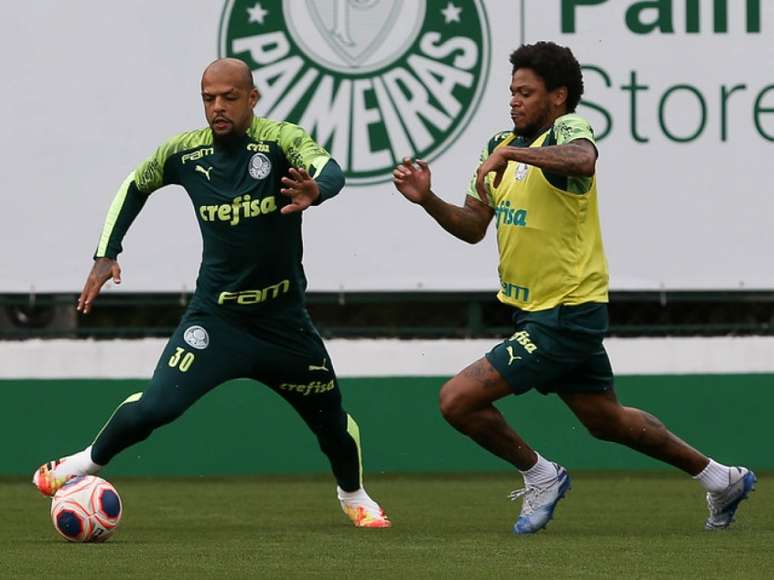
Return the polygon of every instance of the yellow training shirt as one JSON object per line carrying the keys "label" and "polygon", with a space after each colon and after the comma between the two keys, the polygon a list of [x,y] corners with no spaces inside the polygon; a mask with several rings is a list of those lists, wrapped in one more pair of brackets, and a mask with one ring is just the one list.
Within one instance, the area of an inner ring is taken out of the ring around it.
{"label": "yellow training shirt", "polygon": [[[500,260],[498,269],[501,286],[498,296],[499,301],[527,311],[541,311],[563,305],[576,305],[591,302],[608,302],[608,270],[602,241],[597,204],[596,178],[548,176],[539,168],[510,161],[498,188],[492,186],[493,173],[487,178],[489,205],[494,209]],[[559,145],[581,138],[594,142],[593,133],[587,121],[575,114],[559,117],[552,127],[528,145],[511,132],[500,133],[492,139],[482,154],[483,162],[495,148],[510,146],[540,147],[546,145]],[[479,199],[473,181],[468,195]]]}

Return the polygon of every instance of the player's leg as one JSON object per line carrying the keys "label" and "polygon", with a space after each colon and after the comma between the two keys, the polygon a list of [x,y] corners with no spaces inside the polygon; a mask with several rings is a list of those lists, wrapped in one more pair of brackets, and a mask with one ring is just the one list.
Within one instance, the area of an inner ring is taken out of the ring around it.
{"label": "player's leg", "polygon": [[467,435],[485,449],[515,466],[522,474],[525,488],[512,493],[512,499],[523,498],[522,509],[513,530],[517,534],[533,533],[543,528],[551,518],[558,502],[570,488],[570,478],[563,467],[544,458],[530,447],[507,422],[493,403],[507,395],[520,394],[552,382],[568,369],[566,364],[537,354],[550,347],[542,342],[540,330],[528,324],[519,330],[528,333],[529,341],[507,340],[494,347],[486,356],[467,367],[443,386],[440,395],[440,409],[444,417],[454,428]]}
{"label": "player's leg", "polygon": [[390,527],[391,523],[381,506],[368,495],[363,482],[362,449],[358,423],[343,409],[341,394],[336,379],[333,377],[327,380],[311,380],[301,383],[282,383],[269,385],[276,391],[293,407],[316,437],[321,450],[329,460],[333,474],[337,483],[337,495],[344,513],[349,516],[356,527]]}
{"label": "player's leg", "polygon": [[526,470],[533,466],[537,459],[537,454],[510,426],[493,402],[515,393],[505,379],[486,358],[481,358],[464,369],[441,387],[439,399],[440,410],[446,421],[456,429],[469,437],[486,450],[510,463],[520,470]]}
{"label": "player's leg", "polygon": [[633,449],[674,466],[694,476],[698,475],[709,463],[708,458],[669,431],[659,419],[647,412],[631,407],[621,406],[613,389],[605,392],[582,392],[560,393],[562,399],[595,438],[625,445]]}
{"label": "player's leg", "polygon": [[293,407],[316,437],[321,450],[329,460],[337,485],[337,495],[343,510],[357,527],[390,527],[390,521],[379,504],[368,495],[363,484],[362,451],[358,423],[343,409],[341,393],[330,358],[321,340],[314,329],[310,328],[300,345],[288,348],[269,343],[261,350],[263,357],[256,369],[255,378],[271,387]]}
{"label": "player's leg", "polygon": [[[121,451],[145,439],[156,429],[174,420],[181,415],[197,400],[214,387],[227,380],[248,374],[250,356],[239,356],[239,341],[230,336],[232,330],[216,317],[202,313],[188,313],[166,345],[147,389],[143,392],[132,394],[119,405],[90,446],[79,452],[60,460],[45,464],[34,473],[33,482],[44,495],[51,495],[71,477],[96,473]],[[227,356],[231,364],[222,364]]]}
{"label": "player's leg", "polygon": [[[720,464],[707,457],[671,432],[659,419],[646,411],[621,405],[612,387],[608,390],[595,392],[585,391],[571,391],[559,393],[563,400],[594,437],[625,445],[637,451],[681,469],[698,481],[707,492],[707,499],[710,515],[704,525],[709,529],[727,528],[733,520],[738,505],[753,490],[756,480],[755,473],[744,467],[732,467]],[[589,359],[576,372],[575,379],[578,383],[609,373],[609,363],[606,352],[602,351]]]}

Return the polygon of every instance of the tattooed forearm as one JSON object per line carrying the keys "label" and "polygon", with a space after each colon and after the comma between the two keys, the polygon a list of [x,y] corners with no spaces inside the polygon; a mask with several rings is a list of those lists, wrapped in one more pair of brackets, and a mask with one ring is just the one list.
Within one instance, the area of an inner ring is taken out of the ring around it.
{"label": "tattooed forearm", "polygon": [[591,142],[584,139],[580,139],[563,145],[534,148],[502,148],[503,155],[510,160],[525,163],[559,175],[572,176],[591,176],[595,173],[596,150]]}
{"label": "tattooed forearm", "polygon": [[469,243],[477,243],[483,238],[494,213],[492,209],[478,201],[472,199],[468,196],[463,207],[452,205],[434,195],[422,206],[447,232]]}

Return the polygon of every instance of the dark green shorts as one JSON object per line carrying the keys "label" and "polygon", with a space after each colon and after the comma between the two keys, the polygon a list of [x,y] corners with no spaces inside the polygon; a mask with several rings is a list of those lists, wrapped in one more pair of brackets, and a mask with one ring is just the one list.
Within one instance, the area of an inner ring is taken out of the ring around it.
{"label": "dark green shorts", "polygon": [[522,394],[534,388],[544,394],[562,392],[596,392],[612,390],[614,382],[610,361],[602,343],[607,324],[607,314],[605,305],[583,305],[579,307],[562,306],[542,313],[518,313],[514,316],[515,332],[510,338],[497,345],[486,355],[487,359],[506,380],[516,394]]}
{"label": "dark green shorts", "polygon": [[192,308],[186,314],[164,349],[152,379],[152,385],[172,387],[188,394],[186,398],[195,399],[223,382],[238,378],[252,378],[270,387],[287,399],[312,399],[331,393],[338,396],[338,387],[333,367],[323,342],[305,311],[296,312],[261,320],[229,320],[209,311]]}

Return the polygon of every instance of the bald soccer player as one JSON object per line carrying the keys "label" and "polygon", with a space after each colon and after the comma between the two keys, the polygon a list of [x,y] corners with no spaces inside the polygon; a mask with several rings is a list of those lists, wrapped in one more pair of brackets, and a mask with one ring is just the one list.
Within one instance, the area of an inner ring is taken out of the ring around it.
{"label": "bald soccer player", "polygon": [[[337,162],[299,126],[253,116],[253,109],[260,97],[247,64],[237,59],[220,59],[208,65],[201,79],[201,93],[208,127],[179,134],[164,143],[125,179],[110,207],[92,265],[76,309],[87,315],[106,281],[121,282],[121,270],[116,256],[122,251],[122,239],[152,192],[168,184],[182,185],[190,196],[203,239],[203,253],[193,300],[163,352],[147,389],[127,396],[90,445],[80,452],[40,466],[32,481],[48,497],[73,477],[97,473],[121,451],[147,438],[157,428],[179,417],[198,399],[222,383],[235,378],[251,378],[271,388],[296,410],[316,437],[331,465],[341,507],[356,527],[382,528],[391,526],[382,508],[367,495],[363,482],[358,424],[343,410],[341,393],[328,353],[305,308],[306,279],[302,265],[301,212],[336,195],[344,185],[344,176]],[[273,437],[256,427],[256,437]],[[214,449],[213,453],[228,454],[228,449]]]}

